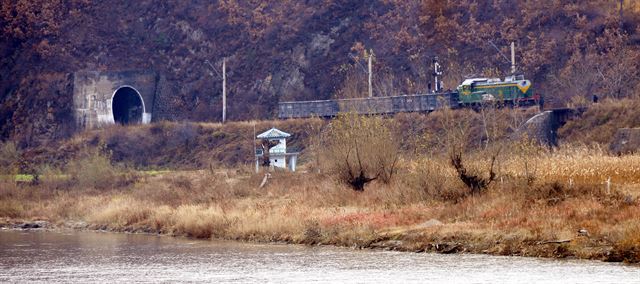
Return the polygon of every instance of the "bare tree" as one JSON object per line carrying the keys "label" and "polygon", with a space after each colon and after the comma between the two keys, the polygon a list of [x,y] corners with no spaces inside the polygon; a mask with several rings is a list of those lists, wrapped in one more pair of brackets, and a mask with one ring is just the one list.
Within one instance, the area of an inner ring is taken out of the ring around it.
{"label": "bare tree", "polygon": [[263,154],[262,156],[263,158],[262,166],[265,167],[269,167],[270,165],[270,149],[278,145],[280,141],[276,140],[262,139],[260,142],[260,146],[262,150]]}
{"label": "bare tree", "polygon": [[476,194],[480,193],[490,185],[497,177],[495,170],[496,160],[500,152],[500,147],[496,147],[492,149],[486,149],[489,162],[487,175],[483,175],[481,169],[470,169],[466,163],[466,154],[469,135],[472,123],[468,118],[463,116],[456,119],[453,117],[452,110],[448,109],[443,109],[444,114],[443,127],[445,134],[445,140],[448,158],[451,165],[456,171],[459,178],[470,190],[471,194]]}
{"label": "bare tree", "polygon": [[578,51],[573,54],[564,68],[560,70],[557,76],[551,75],[550,80],[560,90],[558,94],[566,101],[573,97],[580,97],[590,100],[593,94],[615,98],[620,98],[632,96],[634,91],[640,84],[640,52],[629,46],[628,36],[623,31],[615,29],[606,29],[602,35],[596,39],[596,45],[588,47],[585,51]]}
{"label": "bare tree", "polygon": [[398,95],[398,89],[395,85],[395,77],[392,73],[388,72],[381,73],[376,77],[376,80],[374,82],[374,88],[376,91],[375,93],[379,96],[394,96]]}
{"label": "bare tree", "polygon": [[334,98],[338,99],[359,98],[368,97],[367,92],[366,75],[360,70],[356,66],[352,66],[345,72],[347,72],[341,88],[334,94]]}
{"label": "bare tree", "polygon": [[399,157],[399,146],[389,126],[389,122],[381,117],[365,116],[352,113],[340,114],[331,124],[326,137],[327,162],[330,170],[338,176],[340,180],[348,184],[356,191],[363,191],[366,184],[372,181],[379,179],[385,182],[389,182],[395,173]]}
{"label": "bare tree", "polygon": [[322,153],[323,145],[322,143],[323,139],[323,135],[326,134],[324,130],[326,124],[320,119],[315,117],[308,120],[306,131],[307,140],[306,145],[308,145],[306,151],[312,155],[313,162],[313,169],[319,173],[321,172],[321,165],[323,156]]}

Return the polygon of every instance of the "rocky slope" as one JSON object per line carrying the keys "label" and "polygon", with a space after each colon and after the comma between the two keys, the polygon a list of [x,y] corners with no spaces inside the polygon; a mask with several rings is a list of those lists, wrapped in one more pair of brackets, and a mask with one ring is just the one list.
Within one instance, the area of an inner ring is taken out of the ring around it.
{"label": "rocky slope", "polygon": [[35,146],[73,133],[69,73],[81,70],[112,70],[153,69],[164,75],[172,88],[168,100],[178,115],[166,119],[179,120],[214,121],[219,117],[221,79],[211,75],[206,60],[217,66],[227,56],[229,69],[229,118],[233,120],[274,118],[277,101],[317,99],[348,95],[343,85],[356,86],[356,96],[365,80],[360,64],[364,64],[365,50],[374,49],[374,89],[377,94],[384,95],[424,91],[430,76],[428,64],[432,56],[439,55],[446,69],[445,87],[452,88],[466,74],[503,76],[509,65],[490,44],[490,40],[506,54],[509,41],[517,42],[519,69],[533,79],[540,91],[554,98],[554,103],[561,103],[573,96],[588,96],[593,93],[619,97],[630,96],[638,83],[640,5],[632,1],[623,1],[622,14],[618,1],[514,1],[402,1],[398,0],[362,1],[338,0],[316,1],[200,1],[176,1],[0,0],[0,140],[12,139],[20,142],[21,147]]}

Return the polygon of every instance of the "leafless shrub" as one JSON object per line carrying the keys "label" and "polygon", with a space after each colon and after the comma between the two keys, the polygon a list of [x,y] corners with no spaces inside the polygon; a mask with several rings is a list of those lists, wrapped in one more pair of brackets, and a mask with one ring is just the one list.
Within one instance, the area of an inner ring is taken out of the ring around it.
{"label": "leafless shrub", "polygon": [[324,157],[322,153],[323,151],[323,146],[322,144],[325,124],[318,118],[311,118],[305,130],[307,139],[306,140],[307,149],[306,150],[312,160],[310,167],[310,171],[320,172],[321,168],[320,166]]}
{"label": "leafless shrub", "polygon": [[407,187],[412,188],[415,192],[411,195],[411,199],[426,200],[458,201],[463,198],[468,192],[457,183],[457,178],[454,171],[449,167],[447,161],[437,158],[423,158],[415,162],[415,166],[401,178],[405,182]]}
{"label": "leafless shrub", "polygon": [[340,180],[348,184],[356,191],[363,191],[366,184],[374,180],[380,179],[384,182],[389,182],[396,171],[399,157],[398,152],[399,147],[397,141],[393,135],[387,121],[380,117],[363,116],[353,113],[342,114],[332,122],[326,138],[327,160],[329,171],[337,175]]}
{"label": "leafless shrub", "polygon": [[346,72],[348,72],[346,76],[342,86],[339,91],[334,94],[335,98],[339,99],[360,98],[368,96],[368,91],[366,75],[360,70],[356,69],[355,66]]}
{"label": "leafless shrub", "polygon": [[0,216],[5,217],[13,218],[17,218],[22,216],[24,212],[24,208],[22,204],[19,202],[15,200],[0,200]]}
{"label": "leafless shrub", "polygon": [[[496,179],[496,173],[495,169],[496,161],[501,149],[500,145],[493,145],[490,148],[488,144],[485,145],[485,156],[488,162],[485,169],[489,172],[486,175],[481,172],[485,171],[481,166],[469,167],[466,162],[466,155],[467,149],[466,145],[470,136],[472,122],[464,117],[454,120],[450,109],[444,109],[444,118],[443,122],[445,131],[445,142],[449,162],[456,171],[459,179],[469,188],[472,194],[480,193],[490,185]],[[487,137],[487,142],[491,138]]]}

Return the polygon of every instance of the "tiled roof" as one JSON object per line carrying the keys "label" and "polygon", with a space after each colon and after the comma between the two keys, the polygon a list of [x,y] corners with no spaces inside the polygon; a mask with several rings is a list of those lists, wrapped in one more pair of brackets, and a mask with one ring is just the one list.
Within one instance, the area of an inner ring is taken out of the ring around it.
{"label": "tiled roof", "polygon": [[287,133],[282,131],[275,128],[272,128],[258,135],[257,134],[257,138],[262,139],[282,138],[286,138],[291,136],[291,135]]}

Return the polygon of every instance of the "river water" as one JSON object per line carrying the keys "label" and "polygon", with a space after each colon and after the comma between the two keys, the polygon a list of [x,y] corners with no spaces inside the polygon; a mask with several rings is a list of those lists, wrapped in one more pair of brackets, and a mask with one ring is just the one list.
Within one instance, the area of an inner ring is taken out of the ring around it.
{"label": "river water", "polygon": [[363,250],[329,247],[312,247],[292,245],[256,244],[195,240],[157,236],[87,232],[0,231],[0,282],[102,282],[232,282],[236,283],[255,282],[263,283],[308,282],[405,283],[409,282],[432,283],[640,283],[640,267],[591,261],[571,260],[558,260],[464,254],[450,255]]}

